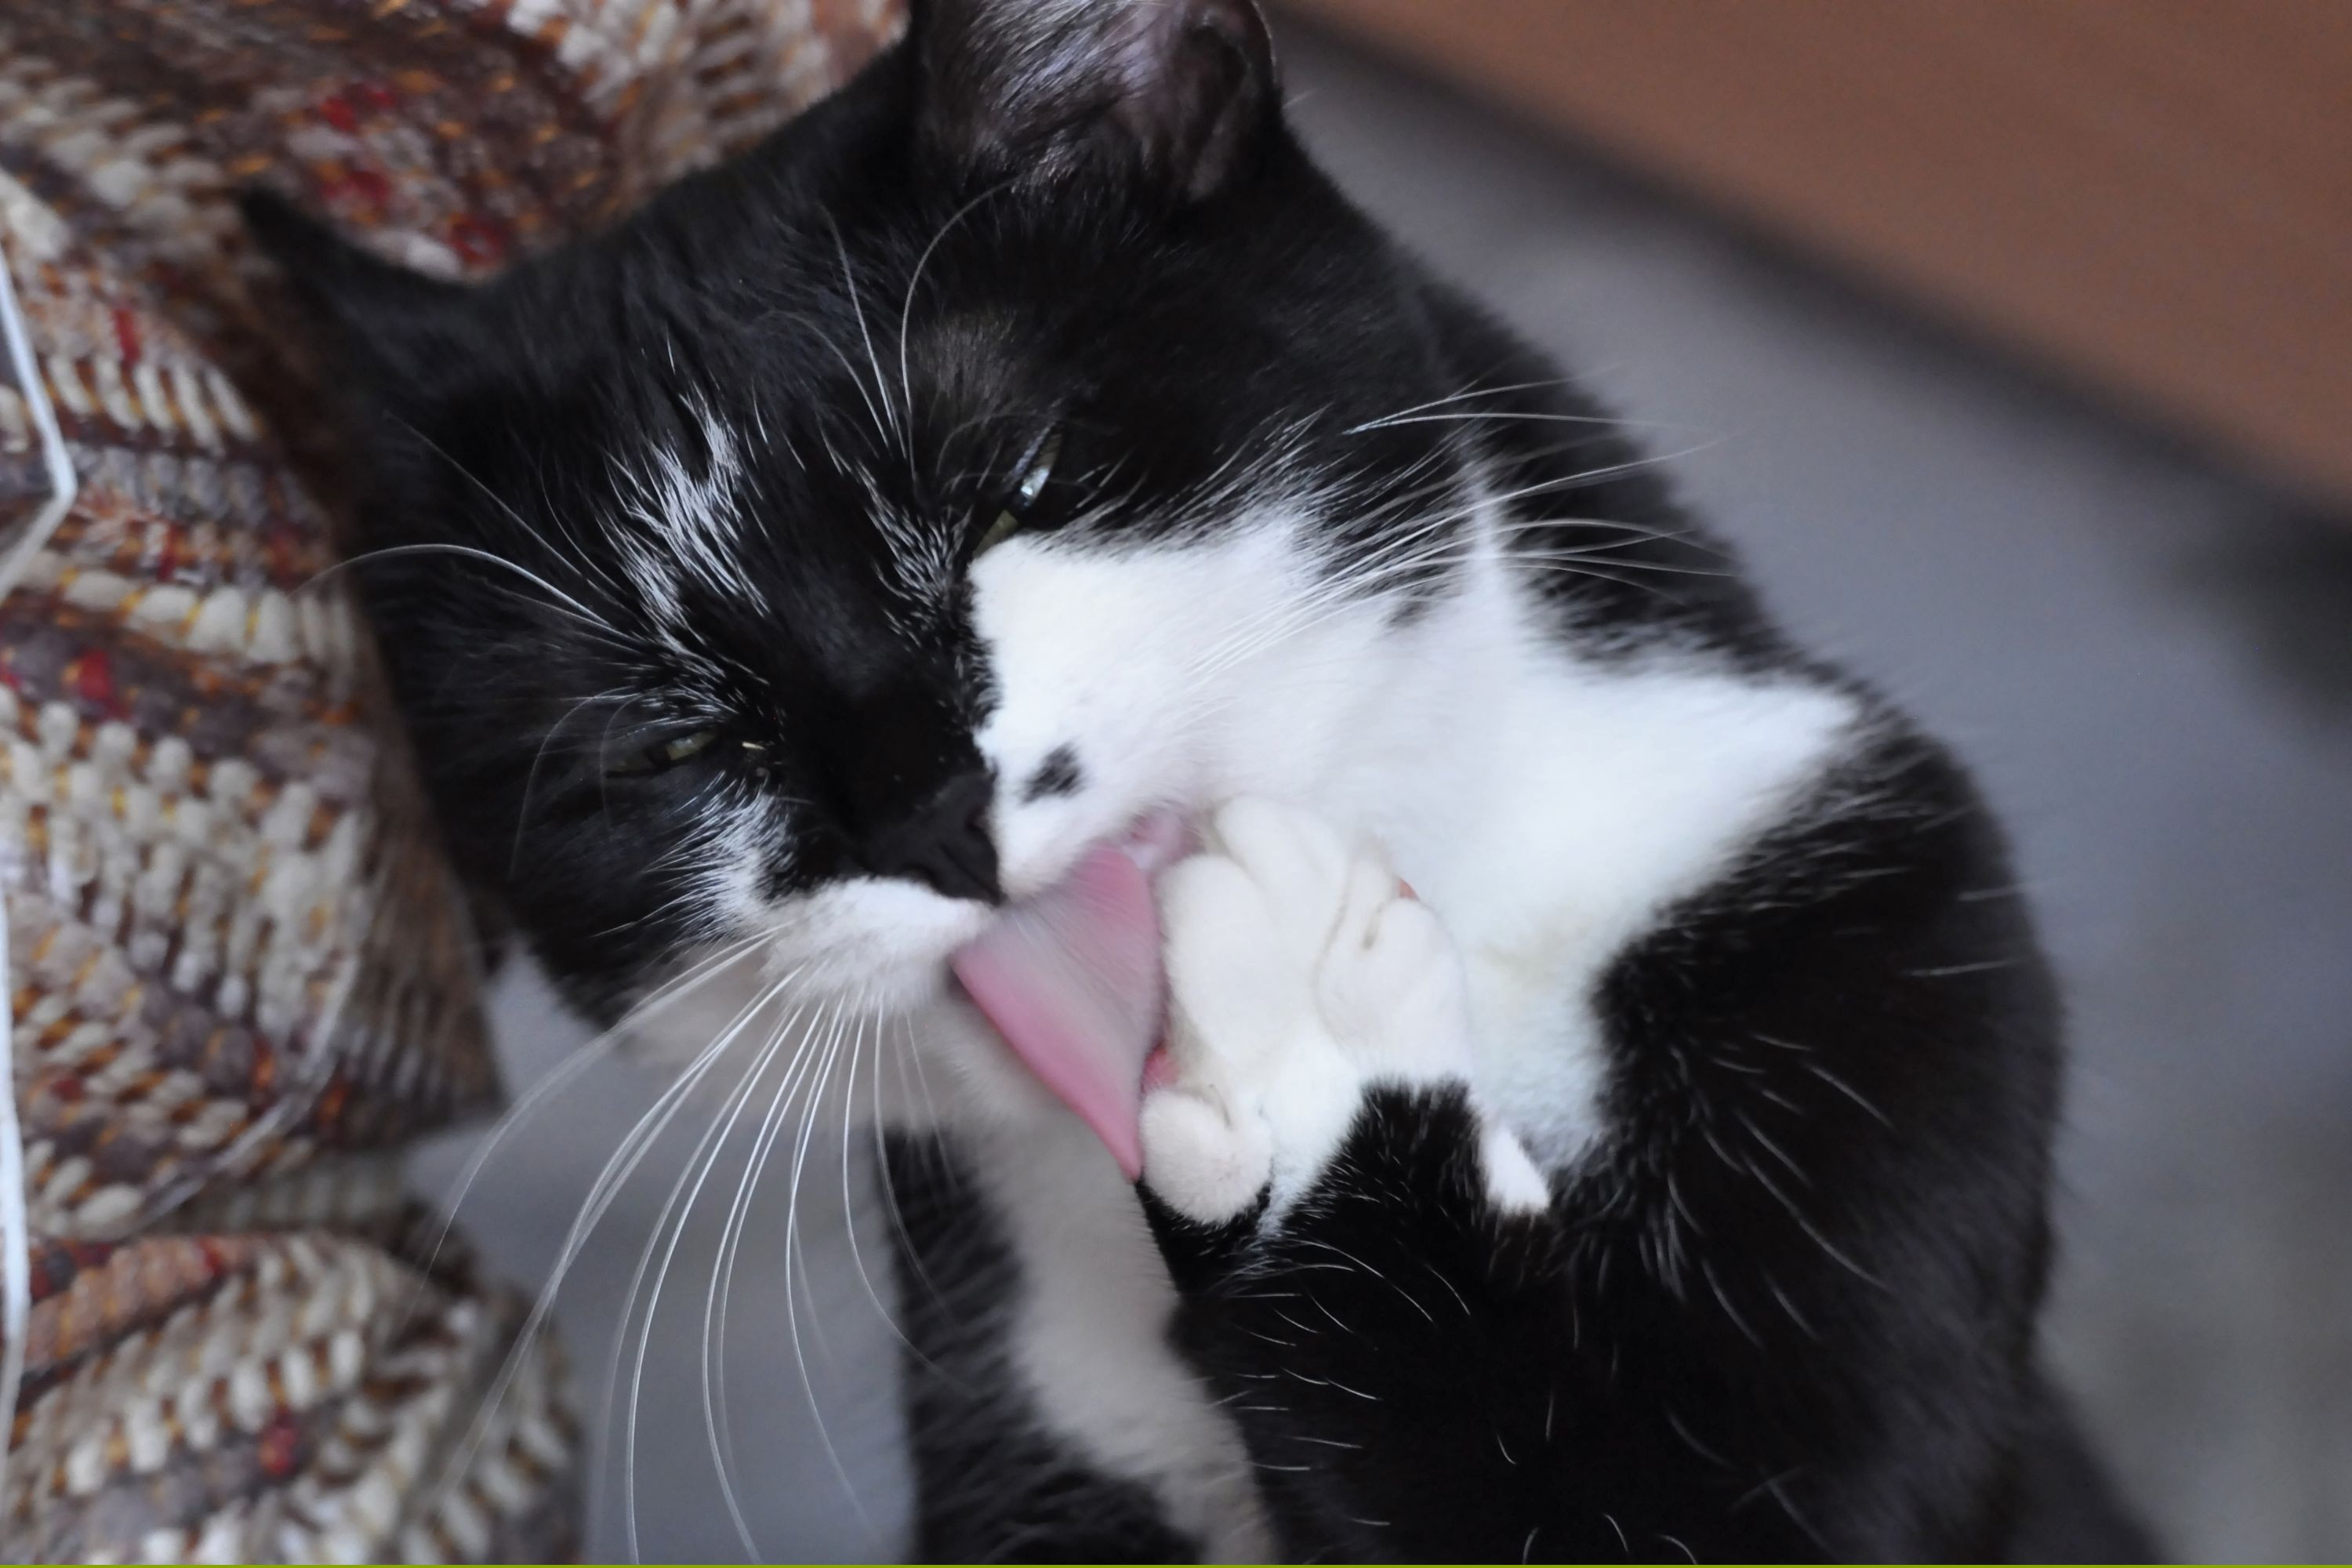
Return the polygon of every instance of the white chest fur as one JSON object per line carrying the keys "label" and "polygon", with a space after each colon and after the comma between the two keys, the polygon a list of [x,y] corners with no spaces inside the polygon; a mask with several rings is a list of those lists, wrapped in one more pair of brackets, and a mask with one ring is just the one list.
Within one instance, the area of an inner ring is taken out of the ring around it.
{"label": "white chest fur", "polygon": [[1820,775],[1858,719],[1850,697],[1805,681],[1750,678],[1701,654],[1667,651],[1610,659],[1581,658],[1536,628],[1524,585],[1490,556],[1472,563],[1463,590],[1404,629],[1341,620],[1318,635],[1324,646],[1285,651],[1260,677],[1268,689],[1223,710],[1234,716],[1212,770],[1223,793],[1286,797],[1382,843],[1401,872],[1445,921],[1470,968],[1481,1091],[1549,1165],[1565,1164],[1596,1131],[1602,1060],[1588,999],[1607,963],[1676,900],[1706,887]]}

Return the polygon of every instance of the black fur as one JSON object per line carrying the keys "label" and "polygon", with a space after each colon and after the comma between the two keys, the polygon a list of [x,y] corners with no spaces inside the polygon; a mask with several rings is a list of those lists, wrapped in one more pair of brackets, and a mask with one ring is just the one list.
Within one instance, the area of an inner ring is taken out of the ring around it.
{"label": "black fur", "polygon": [[[1936,748],[1897,732],[1834,783],[1820,811],[1759,847],[1748,867],[1678,912],[1616,963],[1601,989],[1614,1073],[1609,1144],[1558,1185],[1549,1215],[1500,1219],[1485,1200],[1472,1120],[1461,1095],[1375,1091],[1331,1173],[1276,1228],[1211,1234],[1150,1205],[1185,1304],[1175,1332],[1235,1409],[1259,1463],[1286,1557],[1337,1560],[2026,1559],[2075,1521],[2074,1550],[2137,1560],[2147,1548],[2102,1491],[2038,1371],[2032,1329],[2050,1249],[2043,1202],[2058,1062],[2054,1001],[2001,856],[1967,782]],[[2037,1484],[2052,1469],[2076,1479],[2071,1496]]]}
{"label": "black fur", "polygon": [[1030,801],[1080,793],[1085,784],[1083,768],[1074,749],[1066,746],[1055,749],[1024,786],[1024,797]]}
{"label": "black fur", "polygon": [[[1420,272],[1334,191],[1283,129],[1271,46],[1246,0],[1084,6],[1035,37],[1004,28],[1023,0],[931,0],[904,46],[751,154],[670,191],[617,230],[466,291],[376,264],[266,197],[249,216],[319,314],[343,370],[362,472],[362,584],[457,855],[575,996],[608,1017],[715,931],[678,872],[715,801],[759,803],[784,825],[755,855],[771,898],[863,870],[992,899],[995,862],[962,839],[978,728],[995,702],[961,590],[919,593],[884,514],[938,540],[959,570],[1047,429],[1069,445],[1025,526],[1124,537],[1214,526],[1200,488],[1230,471],[1306,468],[1352,499],[1330,521],[1335,564],[1458,500],[1475,465],[1511,495],[1530,553],[1573,549],[1588,568],[1549,577],[1560,635],[1601,656],[1679,645],[1751,669],[1809,670],[1618,428],[1507,332]],[[1497,1219],[1481,1196],[1471,1110],[1459,1092],[1376,1092],[1316,1194],[1279,1221],[1205,1231],[1142,1199],[1180,1295],[1173,1341],[1237,1417],[1282,1551],[1301,1558],[1966,1557],[2146,1551],[2103,1494],[2036,1362],[2059,1063],[2056,1005],[1996,835],[1953,763],[1882,712],[1871,744],[1801,815],[1619,959],[1594,998],[1608,1036],[1610,1135],[1536,1219]],[[979,1194],[902,1147],[892,1162],[907,1221],[902,1258],[924,1552],[943,1557],[1162,1557],[1190,1552],[1140,1488],[1109,1479],[1047,1437],[1003,1368],[1000,1306],[1023,1288]],[[739,434],[745,530],[729,549],[751,594],[690,584],[667,620],[621,555],[628,501],[611,468],[674,451],[689,478],[716,470],[703,415]],[[1379,423],[1472,387],[1494,388],[1479,407],[1538,420]],[[1034,796],[1083,789],[1086,760],[1068,755],[1025,781]]]}

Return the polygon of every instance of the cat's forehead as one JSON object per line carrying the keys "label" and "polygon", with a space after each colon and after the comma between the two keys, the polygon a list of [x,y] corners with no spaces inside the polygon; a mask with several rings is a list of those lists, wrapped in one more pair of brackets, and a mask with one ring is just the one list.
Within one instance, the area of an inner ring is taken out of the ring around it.
{"label": "cat's forehead", "polygon": [[617,446],[605,459],[605,494],[584,540],[627,601],[633,632],[673,674],[698,686],[729,687],[745,674],[854,688],[911,649],[935,649],[958,637],[961,574],[970,552],[969,505],[929,503],[908,457],[914,437],[877,401],[866,426],[834,416],[803,417],[786,407],[757,409],[715,387],[684,405],[675,429]]}

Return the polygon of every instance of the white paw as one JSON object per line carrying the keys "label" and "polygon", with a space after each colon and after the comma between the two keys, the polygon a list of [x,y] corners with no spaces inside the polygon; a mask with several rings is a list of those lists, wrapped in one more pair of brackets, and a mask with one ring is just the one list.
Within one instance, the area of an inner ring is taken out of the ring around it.
{"label": "white paw", "polygon": [[[1376,850],[1349,847],[1324,823],[1295,808],[1245,799],[1222,808],[1208,827],[1203,853],[1171,869],[1160,885],[1172,1006],[1168,1080],[1146,1098],[1141,1119],[1145,1176],[1164,1202],[1196,1220],[1219,1221],[1242,1211],[1270,1182],[1276,1213],[1308,1188],[1339,1148],[1373,1080],[1416,1084],[1470,1079],[1471,1053],[1465,981],[1459,958],[1436,915],[1411,895]],[[1532,1168],[1510,1134],[1490,1128],[1486,1139],[1488,1169],[1509,1167],[1515,1190]]]}

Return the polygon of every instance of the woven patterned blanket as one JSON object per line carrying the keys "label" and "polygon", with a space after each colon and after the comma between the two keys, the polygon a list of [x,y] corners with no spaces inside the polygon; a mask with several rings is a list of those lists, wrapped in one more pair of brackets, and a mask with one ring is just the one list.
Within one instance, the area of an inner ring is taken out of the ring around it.
{"label": "woven patterned blanket", "polygon": [[271,183],[410,265],[463,277],[608,220],[661,183],[759,135],[855,68],[889,31],[888,0],[33,0],[0,6],[0,870],[9,1009],[0,1093],[0,1411],[12,1412],[0,1476],[0,1559],[546,1560],[572,1551],[578,1430],[555,1345],[403,1199],[395,1160],[403,1143],[493,1105],[497,1093],[476,995],[476,943],[385,713],[367,631],[337,585],[326,454],[277,286],[245,247],[229,199],[242,183]]}

